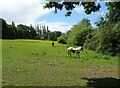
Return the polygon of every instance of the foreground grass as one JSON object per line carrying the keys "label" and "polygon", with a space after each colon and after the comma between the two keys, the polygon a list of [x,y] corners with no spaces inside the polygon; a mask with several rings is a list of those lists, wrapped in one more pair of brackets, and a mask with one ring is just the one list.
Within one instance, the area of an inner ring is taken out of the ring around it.
{"label": "foreground grass", "polygon": [[51,41],[30,40],[3,40],[2,47],[2,58],[3,56],[2,63],[2,68],[3,86],[15,85],[16,86],[45,86],[43,85],[52,86],[86,86],[86,84],[90,81],[85,79],[94,78],[99,78],[101,79],[105,77],[112,78],[110,77],[117,79],[118,77],[118,57],[102,56],[104,55],[98,54],[96,52],[85,49],[84,50],[81,54],[81,58],[76,58],[74,57],[75,55],[72,57],[67,57],[67,51],[66,53],[67,45],[57,44],[59,43],[55,42],[55,47],[51,47]]}

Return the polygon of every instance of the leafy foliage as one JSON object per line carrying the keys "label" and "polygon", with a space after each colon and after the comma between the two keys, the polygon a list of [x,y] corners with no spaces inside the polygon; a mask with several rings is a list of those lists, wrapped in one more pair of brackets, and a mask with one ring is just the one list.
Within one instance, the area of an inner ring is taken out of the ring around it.
{"label": "leafy foliage", "polygon": [[103,54],[105,54],[114,55],[119,54],[120,50],[120,28],[119,30],[120,26],[119,27],[120,23],[116,24],[118,25],[109,26],[109,29],[103,29],[102,31],[101,42],[100,46],[99,51],[103,52]]}
{"label": "leafy foliage", "polygon": [[119,54],[120,50],[120,23],[114,24],[110,23],[110,25],[108,22],[109,26],[102,26],[104,27],[100,30],[97,30],[92,33],[90,33],[87,37],[86,42],[85,40],[85,45],[84,45],[85,47],[93,50],[97,50],[97,51],[102,53],[105,54],[114,56],[115,55],[119,55],[120,53]]}
{"label": "leafy foliage", "polygon": [[93,29],[90,24],[90,21],[86,19],[83,19],[82,21],[75,25],[74,25],[72,29],[66,33],[67,35],[67,43],[73,44],[74,45],[83,46],[87,48],[92,50],[96,50],[96,51],[106,55],[110,55],[114,56],[116,55],[120,55],[120,28],[120,24],[119,20],[117,23],[112,23],[108,20],[100,20],[98,27],[98,29]]}
{"label": "leafy foliage", "polygon": [[78,45],[83,46],[85,42],[86,38],[87,40],[86,36],[92,32],[94,31],[91,29],[86,29],[82,31],[77,35],[76,34],[76,39],[77,41],[75,45]]}
{"label": "leafy foliage", "polygon": [[68,34],[68,39],[67,39],[69,43],[70,41],[70,44],[79,45],[81,45],[81,47],[84,43],[87,35],[91,32],[92,32],[92,27],[90,23],[90,20],[86,19],[83,19],[82,21],[75,25],[73,27],[69,33]]}
{"label": "leafy foliage", "polygon": [[16,26],[18,27],[15,27],[15,23],[13,22],[12,21],[12,25],[5,23],[7,22],[3,19],[0,19],[2,22],[2,38],[5,39],[20,39],[18,38],[26,39],[27,38],[32,39],[36,36],[36,32],[32,26],[29,27],[29,26],[24,25],[20,24]]}
{"label": "leafy foliage", "polygon": [[76,6],[81,5],[83,6],[86,14],[91,14],[91,12],[94,12],[99,11],[100,7],[101,7],[100,4],[95,5],[97,4],[94,2],[46,2],[44,6],[42,7],[46,8],[50,8],[48,9],[53,8],[55,8],[55,12],[56,14],[58,10],[62,10],[64,7],[67,11],[65,15],[66,16],[70,16],[72,12],[72,11]]}
{"label": "leafy foliage", "polygon": [[98,29],[94,30],[91,34],[90,32],[86,37],[86,40],[84,46],[89,49],[93,50],[97,50],[98,46],[99,48],[100,36],[100,30],[96,30]]}
{"label": "leafy foliage", "polygon": [[110,22],[114,22],[115,23],[119,21],[120,21],[120,1],[118,2],[109,2],[106,4],[108,7],[109,12],[107,16]]}
{"label": "leafy foliage", "polygon": [[49,37],[50,40],[57,41],[57,39],[60,35],[61,37],[62,32],[58,31],[53,31],[55,32],[50,32]]}
{"label": "leafy foliage", "polygon": [[59,42],[57,43],[67,44],[66,37],[66,36],[67,35],[63,34],[59,37],[58,37],[57,41]]}
{"label": "leafy foliage", "polygon": [[48,30],[48,25],[46,28],[44,24],[44,26],[40,26],[40,28],[37,24],[37,27],[34,28],[32,25],[28,26],[21,24],[17,25],[17,27],[16,27],[14,22],[12,22],[12,25],[8,24],[7,24],[5,20],[0,18],[0,20],[2,23],[2,38],[5,39],[39,39],[43,40],[47,39],[56,41],[59,36],[61,36],[62,32],[58,31],[50,32],[52,31]]}

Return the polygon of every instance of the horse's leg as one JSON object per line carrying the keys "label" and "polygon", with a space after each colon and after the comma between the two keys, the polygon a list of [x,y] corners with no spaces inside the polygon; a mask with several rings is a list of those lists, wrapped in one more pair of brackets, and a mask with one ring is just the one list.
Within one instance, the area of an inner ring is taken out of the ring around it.
{"label": "horse's leg", "polygon": [[70,51],[70,55],[71,57],[71,53]]}
{"label": "horse's leg", "polygon": [[77,57],[80,58],[79,52],[76,52],[76,59]]}
{"label": "horse's leg", "polygon": [[78,54],[78,58],[80,58],[80,51]]}
{"label": "horse's leg", "polygon": [[69,57],[69,53],[68,51],[68,55]]}
{"label": "horse's leg", "polygon": [[77,51],[76,53],[76,59],[77,57]]}
{"label": "horse's leg", "polygon": [[67,56],[71,55],[70,54],[68,50],[68,55]]}
{"label": "horse's leg", "polygon": [[80,58],[80,54],[78,54],[79,59]]}

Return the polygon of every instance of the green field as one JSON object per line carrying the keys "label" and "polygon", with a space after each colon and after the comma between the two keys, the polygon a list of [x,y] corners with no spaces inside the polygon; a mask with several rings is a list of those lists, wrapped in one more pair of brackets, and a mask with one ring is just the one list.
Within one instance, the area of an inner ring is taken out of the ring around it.
{"label": "green field", "polygon": [[[97,53],[94,51],[92,51],[85,49],[83,51],[80,55],[81,55],[80,58],[75,58],[75,57],[74,53],[71,58],[67,56],[66,48],[67,50],[67,45],[55,43],[55,47],[51,47],[51,41],[33,40],[2,40],[2,74],[3,80],[2,85],[5,86],[54,86],[93,86],[108,85],[115,85],[116,81],[118,77],[118,57],[105,56]],[[90,82],[93,81],[92,83]]]}

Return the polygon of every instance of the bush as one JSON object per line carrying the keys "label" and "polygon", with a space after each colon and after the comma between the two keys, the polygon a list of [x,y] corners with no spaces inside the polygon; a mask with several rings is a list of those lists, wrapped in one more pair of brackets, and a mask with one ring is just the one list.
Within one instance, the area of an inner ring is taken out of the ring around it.
{"label": "bush", "polygon": [[58,43],[67,44],[66,40],[64,35],[60,35],[62,36],[58,37],[57,41],[58,39]]}
{"label": "bush", "polygon": [[99,48],[100,38],[100,31],[98,30],[95,31],[87,35],[84,46],[89,49],[93,50],[97,50]]}
{"label": "bush", "polygon": [[116,27],[117,28],[113,29],[115,28],[107,29],[102,30],[101,43],[100,42],[101,46],[100,44],[101,48],[100,46],[99,51],[103,53],[104,54],[108,54],[114,56],[118,54],[119,54],[120,50],[120,45],[119,47],[120,41],[120,29]]}
{"label": "bush", "polygon": [[59,38],[58,43],[67,44],[65,40],[66,39],[60,39]]}
{"label": "bush", "polygon": [[98,50],[96,51],[99,52],[105,55],[112,55],[110,56],[120,55],[120,23],[116,24],[112,24],[108,26],[105,26],[103,29],[94,31],[93,33],[88,34],[84,45],[86,48],[94,50]]}
{"label": "bush", "polygon": [[83,46],[84,43],[87,35],[93,31],[93,29],[90,23],[90,20],[86,19],[84,19],[78,23],[71,28],[71,32],[70,30],[68,34],[68,39],[67,40],[70,44],[79,46]]}
{"label": "bush", "polygon": [[92,30],[94,29],[86,29],[82,31],[76,36],[76,43],[75,41],[76,44],[74,45],[78,45],[83,46],[85,42],[86,38],[87,40],[86,36],[94,31]]}

